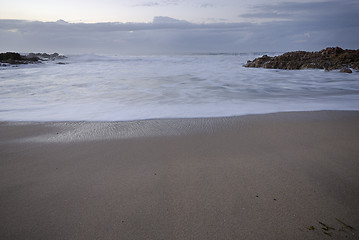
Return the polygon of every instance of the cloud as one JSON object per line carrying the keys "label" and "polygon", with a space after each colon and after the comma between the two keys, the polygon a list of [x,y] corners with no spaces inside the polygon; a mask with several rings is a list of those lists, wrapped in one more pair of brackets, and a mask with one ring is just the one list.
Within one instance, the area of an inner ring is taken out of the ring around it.
{"label": "cloud", "polygon": [[213,4],[209,3],[204,3],[199,6],[202,8],[212,8],[215,6]]}
{"label": "cloud", "polygon": [[7,31],[12,33],[16,33],[20,30],[16,29],[9,29]]}
{"label": "cloud", "polygon": [[[239,37],[239,33],[249,26],[245,24],[195,24],[167,17],[155,17],[153,23],[97,23],[93,24],[57,22],[35,22],[15,20],[0,20],[0,36],[2,43],[0,46],[0,51],[38,52],[49,51],[47,52],[78,53],[94,52],[97,53],[130,54],[165,53],[231,51],[237,49],[236,43]],[[12,29],[17,29],[17,33],[9,32]]]}
{"label": "cloud", "polygon": [[182,2],[182,0],[163,0],[162,3],[164,5],[180,5],[178,4]]}
{"label": "cloud", "polygon": [[334,0],[336,1],[316,2],[288,2],[273,4],[269,4],[259,5],[252,8],[250,13],[245,13],[238,16],[242,18],[262,20],[262,19],[283,20],[290,20],[296,22],[306,22],[321,26],[319,27],[332,27],[334,25],[346,27],[349,25],[354,26],[358,26],[359,22],[358,12],[359,10],[359,2],[356,0],[344,0],[346,1]]}
{"label": "cloud", "polygon": [[135,7],[152,7],[161,5],[157,2],[147,2],[143,3],[135,5]]}
{"label": "cloud", "polygon": [[328,46],[334,46],[338,45],[347,48],[359,48],[359,19],[358,15],[359,9],[359,2],[355,0],[348,0],[342,1],[336,0],[322,2],[290,2],[275,4],[269,4],[259,5],[252,8],[250,13],[241,14],[239,17],[246,19],[251,22],[255,21],[261,23],[257,25],[267,26],[264,32],[271,35],[264,39],[275,39],[276,34],[278,43],[283,42],[283,47],[286,46],[293,48],[314,49],[322,48]]}
{"label": "cloud", "polygon": [[76,53],[133,54],[184,53],[229,52],[278,51],[307,50],[318,50],[330,46],[339,46],[343,48],[359,48],[359,21],[357,14],[359,7],[356,1],[349,0],[344,2],[338,0],[320,4],[315,2],[303,3],[268,4],[256,7],[254,12],[241,17],[254,18],[263,17],[266,21],[259,23],[251,21],[236,23],[215,23],[197,24],[164,16],[155,17],[152,23],[120,23],[116,22],[102,23],[68,23],[64,21],[50,22],[11,20],[0,20],[0,51],[35,52],[60,52],[65,54]]}
{"label": "cloud", "polygon": [[155,16],[153,20],[153,24],[187,24],[185,25],[190,24],[187,21],[181,20],[176,19],[165,16]]}
{"label": "cloud", "polygon": [[65,24],[69,23],[61,19],[60,19],[56,21],[56,23],[61,24]]}
{"label": "cloud", "polygon": [[281,13],[273,11],[274,12],[257,12],[247,13],[239,15],[239,17],[253,19],[278,19],[282,20],[284,19],[288,20],[291,19],[292,15],[288,13]]}
{"label": "cloud", "polygon": [[164,0],[160,1],[151,1],[140,3],[132,6],[137,7],[152,7],[165,6],[178,5],[180,1],[178,0]]}

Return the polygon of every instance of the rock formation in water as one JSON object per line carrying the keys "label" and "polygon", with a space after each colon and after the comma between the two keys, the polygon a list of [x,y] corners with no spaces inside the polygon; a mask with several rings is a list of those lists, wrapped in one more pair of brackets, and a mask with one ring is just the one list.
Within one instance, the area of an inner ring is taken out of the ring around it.
{"label": "rock formation in water", "polygon": [[66,56],[58,54],[58,53],[49,54],[45,53],[30,53],[26,56],[29,58],[38,58],[43,61],[53,60],[64,59],[66,58]]}
{"label": "rock formation in water", "polygon": [[259,68],[259,67],[275,69],[285,69],[289,70],[302,69],[324,69],[328,71],[338,69],[343,69],[342,72],[351,72],[350,68],[357,70],[359,70],[359,50],[344,50],[339,47],[331,47],[322,50],[318,52],[308,52],[302,51],[288,52],[283,54],[283,55],[272,57],[265,55],[261,57],[257,58],[252,61],[248,61],[243,67],[252,67]]}
{"label": "rock formation in water", "polygon": [[0,53],[0,61],[1,63],[14,64],[22,64],[35,63],[39,61],[40,59],[36,57],[27,58],[27,56],[20,55],[19,53],[11,52],[7,52],[5,53]]}
{"label": "rock formation in water", "polygon": [[44,61],[62,59],[66,58],[66,57],[57,53],[50,54],[42,53],[31,53],[27,55],[22,55],[18,53],[12,52],[8,52],[4,53],[0,53],[0,63],[9,64],[21,64],[38,63]]}

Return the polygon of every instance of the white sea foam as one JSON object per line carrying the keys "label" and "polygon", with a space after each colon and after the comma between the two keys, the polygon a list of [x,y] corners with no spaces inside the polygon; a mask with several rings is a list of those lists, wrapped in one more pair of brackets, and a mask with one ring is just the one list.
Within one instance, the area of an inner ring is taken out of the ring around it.
{"label": "white sea foam", "polygon": [[183,118],[228,116],[286,111],[339,110],[359,110],[359,73],[344,74],[337,71],[327,72],[320,70],[277,70],[246,68],[241,66],[248,60],[255,58],[255,54],[210,54],[204,55],[142,56],[117,56],[77,55],[61,61],[68,64],[57,64],[53,62],[15,67],[0,67],[0,121],[80,121],[115,121],[160,118]]}

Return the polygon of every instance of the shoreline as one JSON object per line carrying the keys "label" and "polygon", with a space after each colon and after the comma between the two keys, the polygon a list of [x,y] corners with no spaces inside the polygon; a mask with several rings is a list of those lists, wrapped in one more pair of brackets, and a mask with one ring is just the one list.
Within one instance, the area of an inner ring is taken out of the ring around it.
{"label": "shoreline", "polygon": [[0,215],[0,239],[8,239],[180,239],[331,239],[357,239],[359,232],[359,174],[359,111],[319,111],[315,112],[291,112],[218,118],[174,119],[159,119],[119,122],[0,122]]}
{"label": "shoreline", "polygon": [[[301,111],[281,112],[257,114],[251,114],[236,116],[214,117],[178,118],[161,118],[145,119],[122,121],[0,121],[0,127],[9,129],[7,137],[6,132],[3,128],[1,139],[14,138],[24,141],[47,142],[64,142],[110,140],[148,137],[183,136],[197,134],[208,134],[225,130],[232,132],[232,128],[243,124],[247,124],[251,122],[266,121],[295,122],[307,120],[313,120],[317,121],[324,120],[329,117],[334,119],[338,118],[341,119],[347,116],[356,115],[359,111],[351,110],[323,110],[319,111]],[[23,133],[19,130],[27,129]]]}

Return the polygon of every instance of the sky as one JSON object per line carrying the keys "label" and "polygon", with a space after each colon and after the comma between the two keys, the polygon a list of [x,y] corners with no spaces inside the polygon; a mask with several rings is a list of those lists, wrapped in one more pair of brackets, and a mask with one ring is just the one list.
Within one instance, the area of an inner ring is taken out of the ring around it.
{"label": "sky", "polygon": [[0,52],[10,51],[23,52],[59,52],[65,54],[89,53],[102,54],[142,54],[244,52],[279,52],[301,50],[315,51],[331,46],[355,49],[359,49],[359,0],[353,0],[253,0],[249,1],[239,0],[103,0],[0,0]]}

